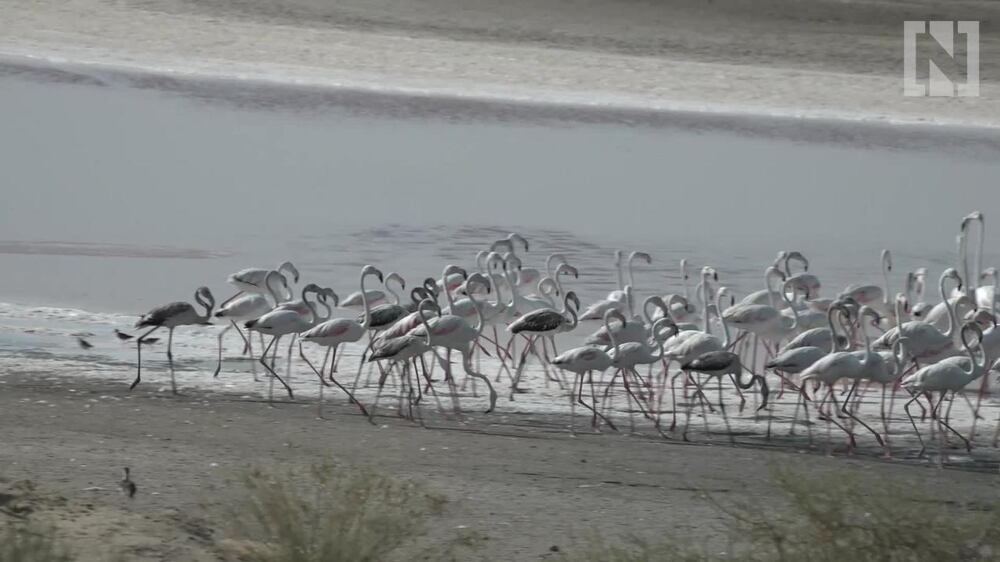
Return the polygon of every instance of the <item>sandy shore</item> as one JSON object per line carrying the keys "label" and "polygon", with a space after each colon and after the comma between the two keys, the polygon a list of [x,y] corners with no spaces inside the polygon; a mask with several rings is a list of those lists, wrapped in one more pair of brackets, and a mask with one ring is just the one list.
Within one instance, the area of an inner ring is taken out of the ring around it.
{"label": "sandy shore", "polygon": [[[224,516],[243,492],[230,483],[247,467],[304,466],[323,460],[368,467],[415,479],[446,495],[451,505],[443,520],[434,524],[428,541],[451,537],[461,525],[483,536],[487,546],[470,560],[486,552],[491,560],[545,560],[554,545],[564,550],[596,529],[613,538],[633,531],[653,537],[667,529],[713,537],[720,515],[700,496],[705,490],[721,501],[750,500],[769,509],[782,509],[781,500],[769,478],[770,466],[794,466],[806,475],[846,469],[919,487],[954,504],[993,493],[995,475],[741,447],[667,442],[651,437],[598,434],[568,435],[558,421],[541,416],[470,416],[463,422],[430,419],[431,430],[392,418],[380,418],[374,427],[347,405],[332,406],[327,420],[316,420],[313,404],[282,404],[275,408],[234,396],[202,394],[173,397],[141,387],[129,395],[120,384],[11,374],[3,377],[0,394],[0,488],[23,495],[39,516],[54,521],[81,551],[81,560],[103,560],[111,549],[127,552],[129,560],[215,560],[229,529]],[[117,480],[122,465],[131,465],[140,493],[131,503],[118,493]],[[36,491],[27,494],[13,482],[30,479]]]}
{"label": "sandy shore", "polygon": [[983,85],[981,98],[903,98],[901,22],[907,19],[992,19],[1000,9],[995,3],[979,1],[953,3],[771,0],[763,2],[741,0],[638,2],[603,0],[555,0],[494,3],[483,0],[361,1],[282,0],[140,1],[84,0],[12,0],[5,3],[0,28],[0,53],[62,58],[215,75],[255,77],[319,84],[481,96],[713,111],[746,111],[771,114],[1000,126],[1000,97],[990,78],[998,71],[1000,42],[984,30],[981,51]]}

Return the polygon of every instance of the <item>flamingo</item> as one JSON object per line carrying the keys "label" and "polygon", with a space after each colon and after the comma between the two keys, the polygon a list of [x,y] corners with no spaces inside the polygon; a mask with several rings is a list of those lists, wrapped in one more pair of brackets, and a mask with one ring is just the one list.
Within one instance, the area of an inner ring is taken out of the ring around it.
{"label": "flamingo", "polygon": [[[272,300],[270,302],[264,295],[257,293],[247,293],[229,300],[218,308],[215,314],[215,318],[224,318],[230,322],[218,334],[218,361],[213,377],[217,377],[221,371],[222,361],[223,336],[232,328],[236,329],[244,341],[253,362],[252,340],[244,335],[237,324],[258,318],[271,310],[280,303],[281,297],[272,283],[279,280],[287,293],[288,287],[286,278],[276,270],[269,272],[264,281],[264,285]],[[252,362],[254,380],[256,380],[256,367]]]}
{"label": "flamingo", "polygon": [[[268,364],[266,360],[268,353],[273,346],[277,355],[278,343],[283,336],[290,334],[294,336],[302,333],[313,327],[320,320],[315,307],[306,297],[307,289],[315,290],[319,294],[324,294],[318,286],[311,284],[302,290],[302,307],[297,303],[284,303],[277,306],[269,312],[256,319],[250,320],[244,323],[244,327],[272,337],[262,354],[259,360],[272,377],[269,387],[268,398],[270,404],[273,399],[273,380],[278,380],[286,390],[290,400],[294,398],[292,389],[287,382],[278,375],[272,366]],[[286,370],[286,377],[290,374],[291,357],[290,356]]]}
{"label": "flamingo", "polygon": [[[405,335],[418,326],[421,322],[418,309],[402,318],[388,328],[383,330],[377,334],[375,339],[385,341]],[[456,265],[451,265],[445,268],[446,278],[457,275],[461,276],[464,280],[468,275],[464,269]],[[436,287],[437,280],[430,280]],[[445,295],[449,300],[449,306],[451,298],[450,295]]]}
{"label": "flamingo", "polygon": [[[671,319],[677,324],[688,323],[697,324],[701,321],[698,316],[697,309],[691,301],[691,297],[689,285],[690,276],[688,271],[689,267],[687,259],[680,259],[680,273],[682,284],[684,303],[682,306],[672,306],[670,312]],[[670,294],[663,296],[664,301],[670,302]]]}
{"label": "flamingo", "polygon": [[623,313],[628,312],[628,304],[625,289],[626,285],[634,286],[634,273],[633,268],[635,260],[641,259],[649,263],[653,262],[651,256],[644,252],[632,252],[627,261],[628,278],[630,282],[626,283],[623,268],[623,254],[622,250],[615,250],[615,262],[618,284],[618,288],[610,292],[606,298],[591,305],[580,314],[580,320],[590,320],[603,319],[605,313],[610,310],[617,310]]}
{"label": "flamingo", "polygon": [[764,305],[770,306],[779,310],[785,307],[785,303],[781,300],[782,298],[778,291],[771,288],[771,280],[776,277],[783,283],[787,280],[787,275],[777,267],[772,266],[765,269],[765,289],[756,291],[743,298],[737,306]]}
{"label": "flamingo", "polygon": [[[865,355],[859,355],[849,351],[837,351],[833,349],[802,372],[800,379],[803,385],[799,390],[805,398],[805,384],[811,380],[823,383],[829,391],[816,408],[822,416],[822,406],[828,398],[832,400],[835,407],[841,409],[834,392],[834,383],[844,379],[855,381],[851,391],[856,388],[858,380],[864,377],[869,361],[874,361],[869,339],[865,330],[863,319],[867,316],[872,316],[876,322],[880,319],[878,312],[864,304],[858,314],[862,324],[862,334],[865,340]],[[827,416],[827,421],[832,423],[845,432],[849,441],[849,449],[857,448],[853,432]],[[880,446],[884,446],[884,442],[880,434],[851,413],[848,414],[873,434]],[[850,314],[849,310],[842,302],[830,307],[830,331],[834,331],[832,316],[835,308],[846,315]],[[845,402],[849,402],[850,394]]]}
{"label": "flamingo", "polygon": [[[901,386],[914,396],[903,406],[921,445],[920,456],[926,449],[923,439],[909,410],[909,406],[923,394],[941,393],[936,409],[940,409],[946,395],[950,392],[953,397],[966,386],[986,373],[986,358],[984,353],[981,361],[977,358],[977,354],[970,345],[966,336],[968,331],[973,332],[981,341],[982,331],[976,323],[970,322],[963,326],[960,338],[966,355],[959,357],[948,357],[934,364],[925,366],[902,380]],[[965,444],[967,451],[971,452],[971,443],[947,422],[947,413],[943,419],[939,413],[934,418],[939,424],[959,437]],[[991,366],[990,370],[1000,369],[1000,360]],[[939,451],[939,461],[943,463],[943,446]],[[904,348],[909,345],[904,335]]]}
{"label": "flamingo", "polygon": [[[632,391],[627,378],[631,374],[638,382],[641,378],[636,369],[636,365],[650,365],[662,361],[664,356],[663,342],[669,337],[677,333],[677,327],[669,317],[664,317],[654,322],[650,330],[651,336],[656,345],[651,345],[644,341],[618,343],[616,331],[609,328],[608,332],[611,338],[613,348],[610,354],[612,361],[612,366],[617,369],[608,386],[608,391],[613,385],[616,377],[621,373],[624,388],[645,417],[653,421],[655,427],[660,434],[666,437],[660,428],[659,418],[652,415],[646,409]],[[623,314],[612,310],[611,315],[617,317],[623,325],[627,322]],[[665,336],[661,335],[661,330],[665,326],[669,335]]]}
{"label": "flamingo", "polygon": [[614,299],[618,293],[624,293],[626,286],[635,286],[634,277],[634,264],[636,260],[642,260],[649,264],[653,263],[651,255],[645,252],[635,251],[631,252],[628,257],[626,262],[627,276],[627,284],[623,278],[623,274],[621,260],[623,254],[620,250],[616,250],[616,264],[618,268],[619,276],[619,289],[609,294],[609,299]]}
{"label": "flamingo", "polygon": [[141,351],[144,340],[159,328],[166,327],[168,331],[168,338],[167,355],[171,379],[171,385],[172,393],[176,395],[177,391],[173,364],[172,343],[172,338],[174,330],[177,326],[210,324],[215,300],[210,290],[203,286],[197,289],[194,294],[194,300],[205,309],[205,314],[199,314],[193,305],[186,302],[174,302],[154,308],[141,317],[135,324],[135,328],[140,329],[150,327],[148,331],[139,336],[137,340],[137,376],[129,388],[134,389],[141,381]]}
{"label": "flamingo", "polygon": [[[571,397],[576,394],[576,400],[571,402],[574,406],[577,402],[593,412],[592,427],[596,428],[598,416],[604,420],[611,429],[616,430],[614,424],[596,409],[596,397],[592,375],[593,371],[603,372],[612,366],[613,361],[608,353],[600,349],[588,345],[567,350],[553,359],[551,364],[560,369],[571,372],[576,375],[571,391]],[[594,406],[587,404],[583,399],[583,387],[585,377],[589,379]],[[610,310],[605,313],[604,321],[608,322],[615,311]],[[571,432],[574,416],[571,411]]]}
{"label": "flamingo", "polygon": [[[953,336],[957,322],[954,307],[945,305],[948,313],[948,328],[943,332],[928,322],[920,321],[910,321],[888,331],[877,339],[873,347],[879,350],[887,350],[891,348],[896,338],[906,337],[905,352],[916,361],[932,363],[944,358],[956,355],[958,351],[955,346]],[[939,280],[939,289],[943,300],[947,302],[947,294],[945,288],[946,281],[955,280],[961,288],[962,280],[955,269],[949,267],[942,274]],[[901,314],[902,304],[901,299],[897,298],[897,315]]]}
{"label": "flamingo", "polygon": [[[468,292],[476,306],[477,316],[477,323],[475,327],[471,326],[464,319],[447,313],[428,321],[421,316],[421,324],[408,333],[417,337],[429,334],[430,345],[444,347],[449,351],[449,361],[443,361],[447,374],[448,381],[453,384],[450,362],[450,350],[458,351],[461,356],[463,367],[467,375],[483,381],[488,387],[490,398],[490,404],[485,413],[491,413],[495,408],[497,393],[487,377],[472,369],[471,358],[474,345],[481,335],[485,323],[481,309],[472,292]],[[468,277],[465,283],[466,288],[475,283],[491,284],[488,278],[479,273],[474,273]],[[444,277],[452,266],[447,266]]]}
{"label": "flamingo", "polygon": [[[329,319],[314,326],[302,333],[302,339],[326,347],[332,348],[332,356],[329,380],[335,384],[347,394],[353,403],[357,403],[362,412],[367,415],[360,403],[354,400],[353,393],[356,389],[365,358],[364,354],[359,362],[359,366],[352,391],[347,391],[333,376],[337,350],[341,344],[358,342],[370,329],[371,317],[371,308],[368,298],[369,293],[365,288],[365,283],[368,276],[376,276],[380,282],[385,282],[382,272],[373,265],[365,265],[361,270],[359,283],[363,309],[363,316],[360,320],[355,318],[343,318]],[[322,383],[324,374],[316,372]]]}
{"label": "flamingo", "polygon": [[[227,282],[236,287],[238,291],[234,298],[239,296],[243,293],[267,294],[266,277],[273,270],[262,268],[246,268],[228,276]],[[298,269],[289,261],[285,261],[274,270],[280,273],[288,272],[292,277],[293,283],[297,283],[300,277]]]}
{"label": "flamingo", "polygon": [[[585,339],[587,345],[609,346],[613,344],[610,330],[616,330],[615,336],[620,343],[644,341],[648,334],[648,326],[643,323],[643,319],[634,315],[631,320],[622,322],[614,328],[606,324]],[[655,304],[662,311],[670,308],[659,296],[650,296],[644,302],[643,310],[646,315],[645,321],[650,325],[654,322],[648,312],[648,305]],[[632,287],[628,284],[625,291],[628,299],[632,299]],[[675,296],[673,302],[678,302],[681,297]],[[666,313],[661,311],[661,317]]]}
{"label": "flamingo", "polygon": [[[724,350],[707,352],[682,365],[682,369],[700,373],[718,378],[729,376],[736,387],[745,390],[752,388],[756,383],[760,382],[762,401],[757,410],[766,408],[768,401],[768,388],[765,378],[753,373],[749,383],[745,384],[741,381],[744,370],[739,354]],[[723,400],[722,385],[720,380],[719,391],[719,406],[723,416],[731,442],[735,443]],[[688,424],[685,423],[684,438],[686,440]],[[688,409],[688,419],[690,416],[690,409]],[[699,385],[699,391],[703,393]]]}
{"label": "flamingo", "polygon": [[[980,306],[988,306],[993,303],[987,287],[979,287],[978,282],[978,276],[983,268],[983,260],[985,236],[985,219],[983,213],[979,211],[975,211],[963,218],[960,229],[962,241],[962,252],[963,278],[967,280],[966,295]],[[968,257],[967,246],[967,236],[972,223],[978,223],[979,229],[977,240],[978,244],[976,258],[970,268]]]}
{"label": "flamingo", "polygon": [[[529,243],[524,237],[517,233],[510,233],[505,238],[495,241],[490,248],[490,252],[496,252],[501,248],[506,248],[510,255],[516,255],[516,250],[515,242],[522,247],[526,253],[529,251]],[[531,268],[522,268],[519,266],[516,276],[515,283],[519,286],[535,286],[541,278],[541,274],[537,269]],[[519,265],[521,260],[518,260]]]}
{"label": "flamingo", "polygon": [[[924,302],[924,297],[926,286],[927,269],[922,267],[912,271],[912,287],[913,303],[910,307],[910,311],[911,319],[924,319],[926,315],[931,309],[931,304]],[[909,291],[907,295],[909,298]]]}
{"label": "flamingo", "polygon": [[[358,291],[352,292],[340,302],[340,306],[344,308],[352,308],[363,307],[366,300],[369,307],[374,306],[381,305],[387,298],[386,292],[378,289],[371,289],[363,294]],[[399,294],[392,290],[388,283],[395,280],[399,285],[401,290],[405,290],[406,286],[405,281],[401,275],[392,271],[384,279],[384,284],[388,292],[392,298],[392,304],[398,305],[400,302]]]}
{"label": "flamingo", "polygon": [[857,301],[860,305],[867,305],[877,309],[884,314],[890,314],[888,297],[889,299],[890,292],[888,275],[892,270],[893,265],[891,253],[888,249],[883,249],[881,255],[881,265],[884,283],[884,288],[877,285],[850,285],[841,293],[840,297],[850,297]]}
{"label": "flamingo", "polygon": [[[373,347],[368,362],[383,361],[389,362],[389,367],[380,379],[378,392],[372,405],[369,409],[369,420],[374,418],[378,400],[382,390],[386,376],[391,372],[392,367],[400,363],[404,365],[400,380],[406,380],[410,389],[410,405],[419,404],[421,390],[421,384],[416,385],[418,396],[415,402],[412,397],[412,391],[414,387],[410,378],[410,363],[413,362],[413,369],[417,371],[416,358],[431,350],[430,331],[427,327],[427,312],[441,316],[441,309],[433,299],[424,299],[417,306],[418,321],[426,326],[423,336],[406,334],[386,340],[381,340]],[[425,369],[424,374],[429,386],[430,380]]]}
{"label": "flamingo", "polygon": [[[510,399],[513,400],[513,396],[518,390],[517,385],[520,379],[529,352],[534,352],[537,357],[537,351],[534,351],[534,343],[538,337],[550,337],[557,333],[572,331],[578,325],[577,310],[581,303],[574,292],[570,291],[565,295],[561,312],[551,308],[546,308],[534,310],[522,316],[509,325],[508,329],[513,336],[523,333],[530,334],[521,356],[511,387]],[[544,364],[548,361],[546,357],[538,357]],[[575,307],[569,307],[570,303],[574,303]],[[545,348],[543,339],[543,353]]]}

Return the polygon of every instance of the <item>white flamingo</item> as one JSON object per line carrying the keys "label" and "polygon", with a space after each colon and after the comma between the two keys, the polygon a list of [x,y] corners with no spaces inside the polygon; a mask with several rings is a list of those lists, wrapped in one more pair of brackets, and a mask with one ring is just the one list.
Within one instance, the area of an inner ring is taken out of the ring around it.
{"label": "white flamingo", "polygon": [[[481,335],[485,322],[480,308],[477,301],[473,300],[476,304],[477,316],[477,323],[475,327],[471,326],[463,319],[454,315],[444,315],[425,321],[421,320],[421,324],[408,333],[414,336],[422,336],[429,333],[430,345],[443,347],[448,350],[449,360],[443,362],[446,370],[449,383],[453,385],[453,377],[451,376],[450,353],[453,350],[460,353],[464,370],[467,375],[482,381],[487,385],[490,396],[490,405],[485,414],[494,410],[497,397],[497,393],[487,377],[475,371],[471,363],[472,352],[475,344]],[[466,287],[472,283],[481,283],[490,284],[489,279],[479,273],[475,273],[466,280]],[[471,298],[475,299],[473,292],[469,292]]]}
{"label": "white flamingo", "polygon": [[271,310],[281,302],[282,298],[274,284],[279,281],[285,292],[289,291],[286,278],[276,270],[269,272],[264,281],[264,285],[271,300],[264,295],[257,293],[247,293],[229,300],[218,308],[214,316],[230,321],[217,335],[218,343],[218,362],[213,377],[217,377],[221,371],[222,361],[223,337],[230,329],[235,328],[242,338],[250,355],[254,379],[256,382],[256,365],[253,361],[252,339],[244,335],[237,323],[241,323],[258,318]]}
{"label": "white flamingo", "polygon": [[[986,373],[986,354],[979,353],[982,357],[982,362],[978,359],[977,354],[969,344],[966,335],[970,330],[981,340],[982,331],[977,324],[971,322],[964,325],[961,331],[961,339],[966,355],[961,357],[948,357],[934,364],[925,366],[902,380],[901,386],[912,394],[913,398],[903,406],[921,445],[921,456],[926,449],[923,439],[908,407],[923,394],[941,393],[936,408],[937,414],[932,416],[940,425],[953,433],[963,441],[967,450],[971,452],[971,443],[948,423],[948,414],[942,417],[939,411],[947,394],[951,393],[953,397],[969,384]],[[994,370],[1000,367],[1000,360],[989,369]],[[943,461],[943,446],[939,451],[940,455],[939,460]],[[904,349],[910,344],[904,339]]]}
{"label": "white flamingo", "polygon": [[[240,292],[236,294],[233,298],[240,295],[240,293],[250,293],[266,295],[268,291],[266,285],[266,280],[268,273],[273,270],[263,268],[246,268],[228,276],[227,282],[236,287]],[[293,283],[297,283],[300,277],[298,269],[290,262],[286,261],[279,265],[275,270],[282,274],[287,273],[291,275]]]}
{"label": "white flamingo", "polygon": [[[292,389],[288,383],[277,374],[272,365],[275,360],[280,339],[286,335],[297,335],[312,328],[319,319],[315,306],[306,298],[307,288],[313,288],[308,286],[303,289],[302,302],[304,309],[296,303],[284,303],[258,318],[244,323],[245,327],[263,334],[272,336],[271,340],[262,353],[259,361],[271,375],[268,394],[269,404],[273,399],[273,381],[278,380],[286,390],[290,399],[294,398]],[[270,365],[267,361],[267,354],[273,346],[275,351]],[[290,375],[291,357],[289,356],[288,367],[286,371],[286,376]],[[318,294],[322,291],[317,286],[313,285]]]}

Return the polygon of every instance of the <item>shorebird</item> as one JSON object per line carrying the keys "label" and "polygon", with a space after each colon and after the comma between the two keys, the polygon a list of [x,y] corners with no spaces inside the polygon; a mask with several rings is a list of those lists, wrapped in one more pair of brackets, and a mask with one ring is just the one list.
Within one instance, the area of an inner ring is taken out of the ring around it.
{"label": "shorebird", "polygon": [[138,488],[130,476],[130,467],[123,467],[123,476],[119,484],[120,489],[124,495],[132,499],[135,495]]}

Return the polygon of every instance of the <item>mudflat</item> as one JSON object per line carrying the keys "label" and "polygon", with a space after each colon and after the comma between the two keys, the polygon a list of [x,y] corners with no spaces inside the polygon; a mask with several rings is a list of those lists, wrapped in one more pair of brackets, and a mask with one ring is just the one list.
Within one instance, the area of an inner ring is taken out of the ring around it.
{"label": "mudflat", "polygon": [[[450,500],[443,519],[430,521],[428,542],[448,540],[461,530],[475,533],[478,547],[467,552],[468,560],[543,560],[553,555],[553,546],[565,553],[597,531],[613,540],[630,532],[653,538],[671,532],[711,541],[718,537],[722,515],[704,496],[720,502],[750,502],[778,512],[786,501],[770,479],[776,466],[815,476],[844,472],[918,487],[949,505],[993,497],[996,475],[765,448],[696,439],[692,445],[648,435],[587,432],[582,418],[575,436],[568,432],[565,419],[539,415],[470,414],[461,420],[440,418],[426,411],[428,428],[394,417],[391,409],[373,425],[342,399],[330,404],[324,419],[317,419],[313,403],[279,403],[273,408],[256,399],[224,394],[193,393],[175,397],[147,386],[128,394],[120,381],[99,381],[51,376],[7,374],[0,385],[0,488],[28,503],[42,520],[51,520],[74,546],[81,560],[105,560],[111,552],[125,553],[129,560],[218,560],[231,529],[231,511],[247,493],[237,482],[249,468],[295,469],[327,461],[418,481]],[[139,492],[132,501],[120,494],[118,483],[122,466],[130,466]]]}

